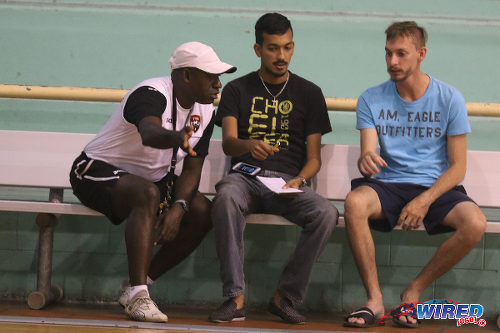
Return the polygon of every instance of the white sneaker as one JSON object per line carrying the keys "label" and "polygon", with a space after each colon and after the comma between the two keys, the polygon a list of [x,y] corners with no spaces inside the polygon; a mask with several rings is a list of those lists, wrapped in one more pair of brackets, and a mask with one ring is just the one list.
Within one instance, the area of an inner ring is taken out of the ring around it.
{"label": "white sneaker", "polygon": [[121,306],[125,308],[127,306],[128,302],[129,294],[130,296],[131,287],[127,279],[122,282],[121,291],[122,293],[118,300],[118,302]]}
{"label": "white sneaker", "polygon": [[167,322],[169,317],[160,311],[154,301],[152,301],[148,294],[146,290],[141,290],[135,295],[125,308],[126,313],[130,319],[138,321],[153,322]]}

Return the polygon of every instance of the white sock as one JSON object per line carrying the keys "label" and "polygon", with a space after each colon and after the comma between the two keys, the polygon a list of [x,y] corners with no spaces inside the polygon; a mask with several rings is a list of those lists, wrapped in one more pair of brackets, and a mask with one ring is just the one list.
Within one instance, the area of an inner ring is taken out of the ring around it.
{"label": "white sock", "polygon": [[131,287],[128,299],[128,301],[131,301],[134,296],[139,292],[143,290],[146,291],[146,292],[148,295],[149,296],[147,285],[136,285],[138,286],[133,286]]}
{"label": "white sock", "polygon": [[[129,280],[123,280],[122,285],[122,289],[124,289],[126,287],[131,287],[130,282]],[[149,288],[154,282],[154,280],[153,280],[148,276],[147,275],[147,279],[146,283],[148,287]]]}

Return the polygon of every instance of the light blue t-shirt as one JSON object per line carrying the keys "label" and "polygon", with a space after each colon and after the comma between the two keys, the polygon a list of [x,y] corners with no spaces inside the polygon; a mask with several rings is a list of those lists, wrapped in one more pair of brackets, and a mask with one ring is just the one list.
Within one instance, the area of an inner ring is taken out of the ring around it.
{"label": "light blue t-shirt", "polygon": [[374,178],[387,182],[409,183],[430,186],[448,169],[449,165],[447,146],[447,136],[469,133],[470,129],[464,98],[458,90],[430,76],[430,84],[424,95],[415,102],[406,102],[398,95],[394,81],[389,80],[377,86],[368,89],[359,97],[357,105],[357,129],[373,128],[377,130],[381,156],[389,166],[381,168],[381,172]]}

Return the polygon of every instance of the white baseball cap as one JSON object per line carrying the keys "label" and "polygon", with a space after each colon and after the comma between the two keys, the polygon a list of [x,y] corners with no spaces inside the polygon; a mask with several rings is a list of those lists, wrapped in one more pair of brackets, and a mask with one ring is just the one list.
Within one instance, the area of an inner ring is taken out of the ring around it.
{"label": "white baseball cap", "polygon": [[205,72],[212,74],[232,73],[236,71],[236,67],[221,61],[215,52],[212,47],[199,42],[194,41],[192,42],[188,42],[181,45],[175,50],[169,60],[170,65],[172,70],[179,68],[192,67],[197,68]]}

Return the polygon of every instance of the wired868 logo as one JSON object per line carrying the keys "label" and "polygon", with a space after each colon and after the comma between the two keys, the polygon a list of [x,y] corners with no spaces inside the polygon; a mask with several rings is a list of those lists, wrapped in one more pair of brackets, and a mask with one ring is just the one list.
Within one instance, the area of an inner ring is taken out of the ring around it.
{"label": "wired868 logo", "polygon": [[465,324],[476,324],[483,328],[486,324],[485,319],[479,319],[483,314],[484,310],[483,306],[479,304],[461,304],[452,300],[431,300],[417,304],[417,315],[418,319],[456,319],[457,328]]}

